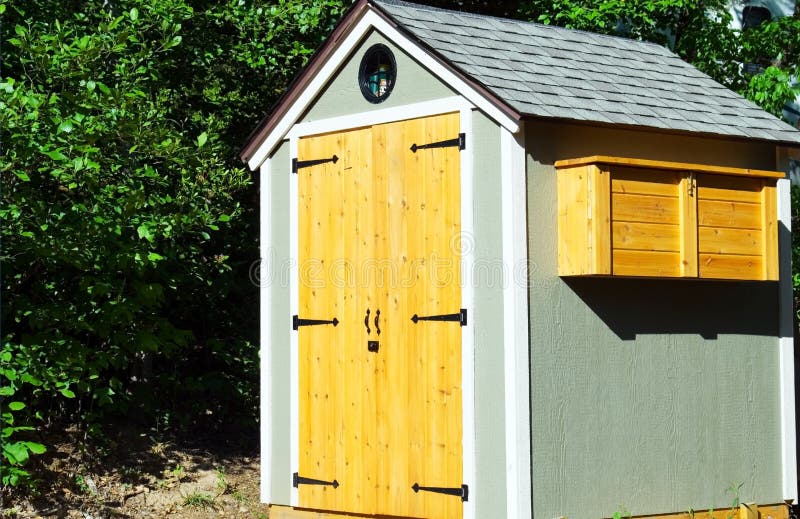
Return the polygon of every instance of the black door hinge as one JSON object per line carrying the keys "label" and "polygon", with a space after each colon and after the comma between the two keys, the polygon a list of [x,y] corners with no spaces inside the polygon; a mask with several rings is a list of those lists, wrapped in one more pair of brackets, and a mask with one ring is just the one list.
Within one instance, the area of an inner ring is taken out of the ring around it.
{"label": "black door hinge", "polygon": [[330,486],[335,489],[339,487],[339,482],[335,479],[331,482],[327,481],[304,477],[300,476],[296,471],[293,475],[293,487],[297,488],[301,485],[313,485]]}
{"label": "black door hinge", "polygon": [[411,319],[415,324],[421,321],[448,321],[459,322],[461,327],[467,325],[467,309],[461,309],[458,313],[450,314],[427,316],[419,316],[415,313]]}
{"label": "black door hinge", "polygon": [[416,153],[417,150],[435,148],[456,147],[460,150],[465,150],[465,134],[460,132],[457,138],[447,140],[431,143],[419,145],[415,143],[409,148],[412,152]]}
{"label": "black door hinge", "polygon": [[339,320],[335,317],[330,320],[306,319],[302,319],[295,315],[293,317],[293,330],[298,330],[299,327],[304,326],[309,326],[331,324],[335,327],[339,324]]}
{"label": "black door hinge", "polygon": [[297,173],[299,169],[313,166],[330,162],[335,164],[339,159],[335,154],[331,158],[317,159],[300,161],[296,158],[292,159],[292,173]]}
{"label": "black door hinge", "polygon": [[438,493],[448,495],[456,496],[460,497],[462,502],[468,501],[469,492],[468,485],[461,485],[461,487],[450,488],[444,487],[425,487],[421,486],[416,482],[411,488],[416,494],[420,491]]}

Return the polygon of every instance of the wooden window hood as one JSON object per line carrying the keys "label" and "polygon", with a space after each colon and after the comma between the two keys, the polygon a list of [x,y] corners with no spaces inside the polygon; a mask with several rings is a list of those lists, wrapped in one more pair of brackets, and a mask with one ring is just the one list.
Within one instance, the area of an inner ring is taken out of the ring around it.
{"label": "wooden window hood", "polygon": [[603,156],[591,156],[555,162],[558,173],[558,267],[560,276],[630,276],[754,280],[778,280],[777,198],[776,181],[786,175],[780,172]]}

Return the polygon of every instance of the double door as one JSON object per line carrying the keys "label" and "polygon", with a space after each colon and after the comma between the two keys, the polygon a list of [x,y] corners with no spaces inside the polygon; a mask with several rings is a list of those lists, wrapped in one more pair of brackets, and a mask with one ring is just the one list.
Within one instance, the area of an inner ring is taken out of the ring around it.
{"label": "double door", "polygon": [[294,320],[299,349],[299,466],[294,478],[301,507],[365,514],[433,518],[460,518],[468,490],[463,481],[462,458],[461,329],[466,323],[466,312],[461,310],[460,205],[459,153],[463,145],[457,113],[380,125],[299,139],[295,170],[298,176],[299,313]]}

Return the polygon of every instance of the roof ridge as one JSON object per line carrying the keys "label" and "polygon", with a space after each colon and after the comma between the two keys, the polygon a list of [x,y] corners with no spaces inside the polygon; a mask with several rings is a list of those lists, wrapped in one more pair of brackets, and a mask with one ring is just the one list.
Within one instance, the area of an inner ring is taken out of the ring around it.
{"label": "roof ridge", "polygon": [[621,36],[598,33],[585,30],[564,27],[556,25],[550,25],[532,21],[513,18],[508,18],[465,11],[460,11],[410,2],[405,0],[369,0],[369,2],[379,5],[383,4],[388,5],[393,5],[435,12],[450,13],[461,15],[474,18],[495,20],[506,23],[515,23],[523,25],[530,25],[546,29],[558,30],[616,41],[620,40],[655,47],[665,51],[679,58],[681,58],[670,49],[662,45],[650,41],[625,37]]}

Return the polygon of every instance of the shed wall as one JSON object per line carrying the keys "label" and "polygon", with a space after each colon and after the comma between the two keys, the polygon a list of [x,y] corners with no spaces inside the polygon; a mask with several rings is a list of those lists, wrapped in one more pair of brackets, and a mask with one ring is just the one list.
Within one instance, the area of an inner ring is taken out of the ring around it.
{"label": "shed wall", "polygon": [[[302,122],[307,122],[345,115],[368,112],[374,110],[395,107],[453,96],[455,92],[439,80],[412,58],[378,32],[374,31],[367,35],[362,44],[345,63],[318,99],[302,118]],[[388,97],[380,103],[371,103],[362,96],[358,81],[360,62],[365,52],[373,45],[381,43],[387,46],[395,56],[397,67],[397,77],[395,86]]]}
{"label": "shed wall", "polygon": [[714,282],[690,280],[563,278],[557,276],[557,217],[555,160],[598,154],[766,169],[775,169],[773,146],[530,121],[526,126],[530,279],[530,317],[533,499],[534,517],[610,517],[615,511],[626,510],[636,515],[730,506],[734,496],[725,490],[741,483],[740,499],[765,503],[781,501],[780,419],[778,373],[778,296],[776,283]]}
{"label": "shed wall", "polygon": [[476,459],[477,475],[476,518],[506,517],[506,484],[504,380],[503,286],[504,278],[502,255],[500,156],[500,127],[480,112],[473,110],[474,150],[474,208],[475,236],[462,236],[462,248],[475,247],[475,261],[473,271],[464,281],[472,283],[475,291],[474,316],[471,321],[475,331],[475,363]]}
{"label": "shed wall", "polygon": [[272,485],[271,494],[273,503],[290,504],[291,477],[290,460],[290,335],[291,331],[290,300],[290,244],[289,229],[290,213],[289,194],[290,162],[288,141],[283,141],[272,157],[271,173],[272,177],[270,199],[271,208],[272,246],[270,250],[266,251],[268,267],[261,277],[260,283],[267,283],[272,293],[272,335],[270,347],[272,351],[271,379],[273,400],[272,407],[272,438],[273,442],[271,466],[272,476]]}

